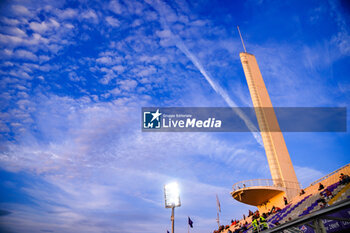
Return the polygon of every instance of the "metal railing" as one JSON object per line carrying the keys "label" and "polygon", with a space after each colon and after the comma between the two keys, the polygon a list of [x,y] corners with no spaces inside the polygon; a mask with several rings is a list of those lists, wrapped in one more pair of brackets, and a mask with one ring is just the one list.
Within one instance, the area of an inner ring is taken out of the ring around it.
{"label": "metal railing", "polygon": [[310,186],[312,186],[324,180],[337,173],[341,170],[342,170],[350,166],[350,164],[346,164],[348,165],[345,165],[342,167],[334,171],[319,179],[310,184]]}
{"label": "metal railing", "polygon": [[251,187],[261,186],[272,187],[278,187],[283,188],[283,187],[299,189],[299,183],[297,182],[288,181],[275,179],[251,179],[253,180],[249,180],[241,181],[236,183],[232,186],[234,191]]}
{"label": "metal railing", "polygon": [[[344,218],[340,217],[332,217],[332,213],[338,213],[342,211],[349,211],[350,207],[350,198],[339,203],[330,206],[312,213],[285,223],[265,231],[263,232],[270,233],[274,233],[287,232],[291,230],[304,224],[309,226],[313,228],[314,232],[326,232],[326,230],[322,220],[323,219],[349,222],[349,219]],[[339,231],[339,227],[338,229],[337,233]],[[338,224],[338,226],[342,224]],[[340,226],[340,230],[342,230],[341,228]]]}

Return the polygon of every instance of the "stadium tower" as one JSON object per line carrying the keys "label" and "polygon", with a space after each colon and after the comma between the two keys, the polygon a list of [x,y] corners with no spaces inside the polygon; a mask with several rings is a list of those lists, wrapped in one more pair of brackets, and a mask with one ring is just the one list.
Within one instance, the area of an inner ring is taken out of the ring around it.
{"label": "stadium tower", "polygon": [[256,206],[264,212],[274,206],[284,207],[283,199],[284,195],[289,200],[298,194],[300,188],[291,160],[281,131],[268,93],[258,65],[255,56],[246,52],[243,40],[242,41],[245,52],[240,53],[240,57],[252,100],[259,126],[266,154],[272,178],[273,179],[260,179],[244,181],[239,182],[233,185],[234,191],[230,194],[237,200],[244,203]]}

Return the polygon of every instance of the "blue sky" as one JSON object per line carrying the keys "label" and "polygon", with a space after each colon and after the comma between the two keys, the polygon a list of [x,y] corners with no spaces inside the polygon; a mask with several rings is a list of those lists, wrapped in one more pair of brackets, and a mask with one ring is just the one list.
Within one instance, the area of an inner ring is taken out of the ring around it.
{"label": "blue sky", "polygon": [[[222,223],[227,223],[233,218],[240,218],[251,207],[235,202],[229,194],[233,183],[248,179],[270,177],[264,150],[251,133],[142,133],[140,127],[140,111],[143,106],[215,107],[252,106],[239,55],[242,50],[236,26],[240,26],[248,52],[255,54],[273,104],[282,107],[349,107],[350,99],[349,65],[350,61],[349,4],[345,1],[268,1],[264,0],[230,1],[136,1],[1,1],[0,6],[0,108],[0,230],[4,232],[56,232],[166,232],[170,227],[170,210],[164,208],[163,185],[175,179],[180,183],[182,206],[176,209],[176,227],[180,233],[187,231],[187,215],[194,221],[194,229],[190,232],[212,232],[216,226],[216,194],[220,195]],[[285,139],[300,182],[305,187],[314,180],[348,163],[350,159],[349,133],[285,133]]]}

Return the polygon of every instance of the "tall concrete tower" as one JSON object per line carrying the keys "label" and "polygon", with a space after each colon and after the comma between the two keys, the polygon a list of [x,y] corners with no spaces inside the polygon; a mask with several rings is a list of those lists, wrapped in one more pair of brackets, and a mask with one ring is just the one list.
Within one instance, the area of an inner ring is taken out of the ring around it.
{"label": "tall concrete tower", "polygon": [[253,104],[256,114],[260,129],[269,166],[272,178],[275,184],[281,183],[284,187],[288,187],[288,183],[292,182],[297,184],[298,182],[290,157],[286,146],[282,132],[280,130],[278,122],[268,93],[263,79],[255,57],[254,55],[245,52],[240,54],[240,57],[248,85]]}
{"label": "tall concrete tower", "polygon": [[[233,185],[233,190],[232,195],[235,199],[244,203],[256,206],[260,209],[264,209],[271,208],[273,205],[278,206],[282,205],[284,196],[290,199],[297,195],[300,189],[298,181],[280,128],[268,93],[258,65],[255,56],[246,52],[245,46],[242,39],[242,43],[245,51],[239,54],[246,78],[255,111],[261,133],[266,154],[272,178],[272,180],[268,179],[259,179],[242,181]],[[242,38],[240,33],[241,40]]]}

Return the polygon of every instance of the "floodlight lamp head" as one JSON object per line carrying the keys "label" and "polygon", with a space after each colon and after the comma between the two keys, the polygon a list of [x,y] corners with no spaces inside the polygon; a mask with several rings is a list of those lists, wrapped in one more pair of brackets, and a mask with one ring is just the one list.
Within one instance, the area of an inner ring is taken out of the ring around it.
{"label": "floodlight lamp head", "polygon": [[164,186],[165,203],[165,207],[168,208],[178,207],[181,206],[180,198],[180,194],[179,187],[177,182],[173,182]]}

